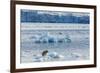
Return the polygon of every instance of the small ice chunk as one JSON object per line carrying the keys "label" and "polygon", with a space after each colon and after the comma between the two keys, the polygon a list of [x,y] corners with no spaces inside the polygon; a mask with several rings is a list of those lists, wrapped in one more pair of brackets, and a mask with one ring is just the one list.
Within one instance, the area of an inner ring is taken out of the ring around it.
{"label": "small ice chunk", "polygon": [[71,54],[72,57],[76,57],[77,58],[82,57],[82,55],[78,53],[74,53],[76,52],[72,53]]}
{"label": "small ice chunk", "polygon": [[47,55],[48,56],[52,58],[62,58],[65,57],[55,52],[48,52]]}
{"label": "small ice chunk", "polygon": [[36,62],[42,62],[43,61],[43,57],[41,56],[37,56],[33,58],[33,61]]}
{"label": "small ice chunk", "polygon": [[63,55],[59,55],[59,58],[64,58],[64,56]]}
{"label": "small ice chunk", "polygon": [[35,62],[39,62],[48,61],[59,59],[63,59],[64,57],[64,56],[59,54],[56,52],[47,52],[47,54],[45,55],[35,55],[33,58],[34,63]]}

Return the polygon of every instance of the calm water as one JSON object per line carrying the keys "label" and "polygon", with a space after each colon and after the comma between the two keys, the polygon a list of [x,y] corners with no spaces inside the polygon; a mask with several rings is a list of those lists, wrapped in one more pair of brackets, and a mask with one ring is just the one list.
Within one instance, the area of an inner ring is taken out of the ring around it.
{"label": "calm water", "polygon": [[[59,30],[61,31],[57,30],[21,30],[21,63],[28,62],[26,63],[33,62],[37,62],[52,61],[63,61],[78,60],[85,60],[89,59],[89,30]],[[38,58],[36,58],[37,56],[42,58],[42,56],[41,55],[44,50],[47,50],[52,53],[52,52],[56,52],[58,55],[62,55],[63,56],[62,60],[61,58],[57,58],[48,60],[33,60]],[[52,36],[53,40],[52,42],[51,42],[47,40],[51,38]],[[70,41],[66,41],[65,42],[65,38],[68,38],[66,39]],[[62,40],[62,42],[59,42],[59,40]]]}

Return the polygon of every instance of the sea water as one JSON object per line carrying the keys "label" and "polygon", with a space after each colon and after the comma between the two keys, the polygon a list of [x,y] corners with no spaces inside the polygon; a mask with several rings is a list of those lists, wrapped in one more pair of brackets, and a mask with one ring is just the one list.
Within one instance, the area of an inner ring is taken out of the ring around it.
{"label": "sea water", "polygon": [[[67,61],[82,60],[88,60],[90,56],[89,55],[89,49],[90,51],[89,47],[90,43],[89,42],[89,29],[76,29],[72,30],[74,29],[58,30],[35,30],[31,28],[32,29],[23,28],[27,25],[21,25],[21,31],[20,29],[21,35],[20,34],[21,39],[21,43],[20,41],[21,44],[20,48],[21,54],[21,63],[39,62],[43,62],[47,61],[45,62],[52,61]],[[63,59],[59,58],[52,59],[48,60],[37,60],[37,57],[41,58],[39,59],[43,58],[42,53],[45,50],[47,50],[52,53],[52,52],[56,52],[58,54],[63,56]],[[64,41],[65,37],[65,36],[71,41]],[[53,38],[53,42],[48,41],[49,38],[53,37],[51,38]],[[59,38],[60,39],[64,40],[62,42],[58,42]],[[35,42],[38,40],[40,42]],[[42,40],[40,39],[42,36]],[[28,25],[26,26],[31,26],[29,25]],[[45,41],[45,42],[42,41],[46,40]]]}

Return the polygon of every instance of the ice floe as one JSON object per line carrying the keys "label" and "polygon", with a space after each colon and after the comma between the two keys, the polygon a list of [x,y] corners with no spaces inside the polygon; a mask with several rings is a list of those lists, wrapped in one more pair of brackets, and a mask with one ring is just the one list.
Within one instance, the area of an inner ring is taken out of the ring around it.
{"label": "ice floe", "polygon": [[39,55],[41,56],[34,56],[33,59],[34,62],[38,62],[49,61],[59,59],[63,59],[65,57],[63,55],[59,54],[56,52],[48,52],[45,56]]}

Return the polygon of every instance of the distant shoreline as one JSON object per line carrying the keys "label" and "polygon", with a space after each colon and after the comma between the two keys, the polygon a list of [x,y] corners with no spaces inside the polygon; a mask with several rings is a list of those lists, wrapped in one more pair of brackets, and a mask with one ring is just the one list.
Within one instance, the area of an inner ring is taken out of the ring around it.
{"label": "distant shoreline", "polygon": [[68,29],[67,30],[73,29],[71,30],[78,30],[76,29],[81,30],[89,30],[89,24],[71,24],[67,23],[69,24],[65,23],[21,23],[21,30],[39,30],[37,29],[41,30],[39,29],[44,30],[50,30],[48,29],[53,30],[58,30],[56,29],[61,30],[63,29],[64,30]]}

